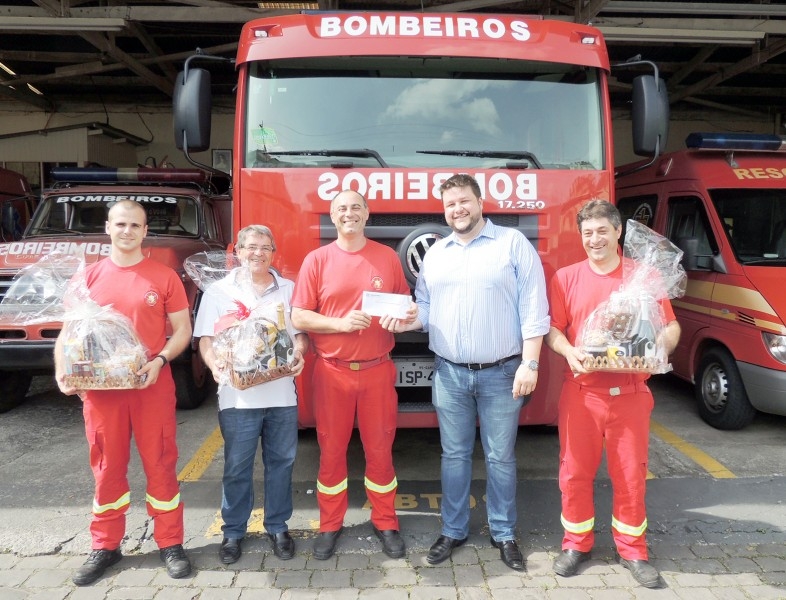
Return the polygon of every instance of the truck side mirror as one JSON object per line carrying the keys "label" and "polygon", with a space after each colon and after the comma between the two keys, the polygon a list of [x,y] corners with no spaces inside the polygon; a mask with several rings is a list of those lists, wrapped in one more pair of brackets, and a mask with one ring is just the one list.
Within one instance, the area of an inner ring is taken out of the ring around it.
{"label": "truck side mirror", "polygon": [[665,82],[661,79],[657,79],[652,75],[640,75],[633,80],[632,99],[632,132],[634,153],[640,156],[656,156],[665,148],[667,141],[669,117],[669,105]]}
{"label": "truck side mirror", "polygon": [[175,142],[178,149],[197,152],[204,151],[210,148],[212,106],[211,91],[211,80],[209,70],[192,68],[177,74],[173,99],[173,113]]}
{"label": "truck side mirror", "polygon": [[683,256],[681,262],[686,271],[696,270],[698,267],[698,256],[699,242],[697,237],[684,237],[676,240],[676,244],[679,249],[683,251]]}

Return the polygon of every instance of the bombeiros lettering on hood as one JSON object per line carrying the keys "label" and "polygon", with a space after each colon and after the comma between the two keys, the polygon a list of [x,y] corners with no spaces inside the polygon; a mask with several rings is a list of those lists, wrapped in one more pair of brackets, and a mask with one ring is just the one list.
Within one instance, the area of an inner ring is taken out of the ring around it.
{"label": "bombeiros lettering on hood", "polygon": [[99,242],[42,241],[19,241],[16,242],[0,244],[0,256],[12,256],[19,258],[27,256],[32,257],[39,258],[44,255],[56,252],[67,254],[79,254],[84,249],[85,256],[109,256],[111,251],[111,244]]}
{"label": "bombeiros lettering on hood", "polygon": [[[403,198],[410,200],[441,200],[439,186],[455,173],[433,173],[410,171],[351,172],[341,173],[329,171],[319,175],[318,197],[322,200],[331,201],[336,192],[346,189],[355,189],[370,201],[377,200],[392,200]],[[483,198],[490,201],[504,201],[512,199],[524,201],[533,201],[538,199],[537,173],[519,173],[513,176],[505,172],[500,172],[489,175],[480,172],[473,174],[479,184]]]}
{"label": "bombeiros lettering on hood", "polygon": [[531,36],[528,24],[520,20],[504,20],[494,17],[461,17],[437,15],[327,15],[321,19],[319,34],[323,39],[343,36],[356,37],[362,36],[379,37],[436,37],[470,39],[502,39],[508,37],[514,40],[524,42],[529,40]]}
{"label": "bombeiros lettering on hood", "polygon": [[144,204],[149,203],[157,204],[161,203],[170,204],[177,204],[177,198],[172,196],[128,195],[130,194],[88,194],[86,195],[78,195],[60,196],[56,198],[56,203],[73,203],[90,202],[105,203],[116,202],[124,200],[133,200]]}

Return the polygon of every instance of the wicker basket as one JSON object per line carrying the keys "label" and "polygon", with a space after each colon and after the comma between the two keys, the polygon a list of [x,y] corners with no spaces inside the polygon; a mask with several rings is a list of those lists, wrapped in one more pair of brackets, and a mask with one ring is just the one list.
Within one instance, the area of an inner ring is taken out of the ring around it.
{"label": "wicker basket", "polygon": [[144,382],[144,378],[136,376],[126,377],[107,377],[101,378],[97,377],[73,375],[67,375],[63,377],[65,385],[78,390],[111,390],[134,389],[139,388]]}
{"label": "wicker basket", "polygon": [[239,371],[232,369],[229,370],[229,380],[232,386],[237,389],[242,390],[291,375],[291,369],[289,365],[282,366],[263,370],[257,369],[246,371]]}
{"label": "wicker basket", "polygon": [[583,362],[584,368],[588,371],[602,371],[620,373],[649,373],[656,374],[665,372],[670,370],[667,364],[661,359],[656,357],[622,356],[611,358],[607,356],[592,356],[586,358]]}

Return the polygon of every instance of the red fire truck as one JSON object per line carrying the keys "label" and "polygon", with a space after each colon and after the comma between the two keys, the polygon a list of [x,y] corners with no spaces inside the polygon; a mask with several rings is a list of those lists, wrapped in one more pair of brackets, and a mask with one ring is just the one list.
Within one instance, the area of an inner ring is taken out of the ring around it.
{"label": "red fire truck", "polygon": [[[368,198],[371,216],[365,234],[397,250],[413,288],[425,251],[447,231],[438,188],[452,173],[465,172],[477,177],[484,195],[484,212],[494,223],[521,229],[539,251],[548,279],[556,269],[584,257],[574,223],[578,206],[592,198],[612,199],[614,178],[610,104],[608,92],[609,62],[601,32],[591,27],[534,17],[469,14],[315,12],[259,19],[244,25],[235,64],[238,73],[233,156],[234,192],[234,229],[256,222],[272,228],[279,248],[275,265],[285,276],[294,279],[307,252],[337,237],[329,216],[329,202],[339,190],[353,188]],[[399,427],[436,427],[430,389],[433,361],[424,334],[399,335],[393,357],[398,367]],[[210,71],[189,67],[189,60],[177,82],[174,104],[176,142],[186,153],[210,148]],[[639,150],[652,152],[665,134],[663,98],[652,75],[640,75],[634,84],[634,105],[646,108],[634,121]],[[554,424],[559,378],[545,353],[538,392],[521,414],[521,424]],[[299,379],[301,426],[314,425],[309,372]],[[646,111],[657,107],[661,121]]]}
{"label": "red fire truck", "polygon": [[[89,264],[108,256],[111,246],[105,230],[108,209],[112,202],[122,199],[135,199],[147,210],[148,231],[143,248],[144,254],[177,270],[185,284],[192,316],[196,311],[200,295],[195,285],[183,270],[183,260],[194,253],[225,248],[230,238],[228,180],[225,176],[210,176],[204,171],[195,169],[91,168],[56,168],[50,174],[55,184],[42,193],[41,201],[21,238],[0,243],[0,299],[4,299],[23,269],[36,264],[43,256],[58,252],[64,254],[82,254]],[[35,302],[47,302],[47,290],[31,289],[29,295],[36,300],[28,306],[18,306],[9,301],[4,307],[10,312],[0,313],[0,412],[13,409],[24,401],[34,375],[52,373],[54,343],[62,327],[59,321],[30,323],[12,318],[26,309],[34,312],[40,308]],[[200,405],[211,388],[211,378],[194,345],[181,354],[171,365],[177,388],[177,408],[194,408]]]}

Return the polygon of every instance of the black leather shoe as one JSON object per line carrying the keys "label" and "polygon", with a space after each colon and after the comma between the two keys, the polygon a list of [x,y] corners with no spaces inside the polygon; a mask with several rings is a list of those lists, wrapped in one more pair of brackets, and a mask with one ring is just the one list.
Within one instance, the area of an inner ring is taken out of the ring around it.
{"label": "black leather shoe", "polygon": [[171,578],[179,579],[188,576],[191,572],[191,565],[189,560],[185,553],[182,545],[178,544],[169,547],[161,548],[160,553],[161,560],[165,563],[168,574]]}
{"label": "black leather shoe", "polygon": [[499,549],[501,558],[505,565],[512,569],[520,571],[524,571],[524,560],[515,540],[510,540],[498,542],[491,538],[491,542],[494,547]]}
{"label": "black leather shoe", "polygon": [[295,549],[295,543],[287,530],[276,534],[272,534],[268,533],[268,537],[270,538],[275,556],[282,560],[288,560],[294,557]]}
{"label": "black leather shoe", "polygon": [[636,581],[641,585],[647,588],[657,588],[661,586],[661,580],[658,571],[646,560],[631,560],[620,558],[619,562],[624,567],[630,571]]}
{"label": "black leather shoe", "polygon": [[467,541],[467,538],[460,539],[456,539],[445,536],[439,536],[428,552],[426,559],[429,564],[438,564],[444,561],[450,557],[453,549],[462,545]]}
{"label": "black leather shoe", "polygon": [[315,559],[322,560],[326,560],[333,556],[338,539],[343,531],[343,527],[338,530],[325,532],[320,532],[313,546],[313,555]]}
{"label": "black leather shoe", "polygon": [[373,528],[374,532],[382,543],[382,548],[384,553],[391,558],[401,558],[405,556],[405,544],[398,530],[379,530],[375,525]]}
{"label": "black leather shoe", "polygon": [[241,546],[242,538],[224,538],[219,549],[219,559],[224,564],[231,564],[236,562],[241,557],[242,551]]}
{"label": "black leather shoe", "polygon": [[102,576],[106,569],[120,561],[122,557],[120,549],[111,550],[101,549],[94,549],[90,553],[85,563],[76,571],[72,577],[73,583],[78,586],[84,586],[92,583]]}
{"label": "black leather shoe", "polygon": [[590,552],[583,552],[573,549],[568,549],[563,551],[555,560],[553,564],[553,569],[555,573],[563,577],[570,577],[576,574],[580,564],[590,558]]}

